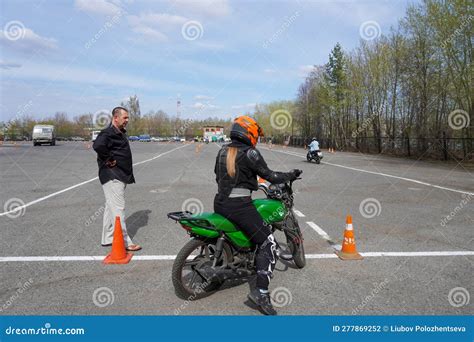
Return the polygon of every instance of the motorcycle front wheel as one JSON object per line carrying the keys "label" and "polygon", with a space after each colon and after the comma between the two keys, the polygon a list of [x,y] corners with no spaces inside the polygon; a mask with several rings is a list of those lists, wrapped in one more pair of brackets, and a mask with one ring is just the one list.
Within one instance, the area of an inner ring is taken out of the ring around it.
{"label": "motorcycle front wheel", "polygon": [[306,263],[306,261],[303,241],[301,237],[297,236],[287,236],[287,241],[288,245],[293,257],[293,260],[296,266],[301,269],[301,268],[305,267]]}
{"label": "motorcycle front wheel", "polygon": [[[193,238],[180,250],[174,262],[172,270],[172,282],[177,295],[182,299],[190,301],[203,298],[215,292],[223,283],[219,281],[208,282],[199,270],[213,265],[216,251],[215,240],[206,240]],[[232,257],[232,253],[228,245],[225,242],[223,251],[218,263],[218,267],[224,267],[231,262]]]}
{"label": "motorcycle front wheel", "polygon": [[285,234],[287,239],[287,243],[291,253],[292,253],[294,263],[300,269],[306,266],[306,259],[305,254],[302,234],[298,223],[296,219],[292,213],[287,224],[291,226],[289,230],[285,230]]}

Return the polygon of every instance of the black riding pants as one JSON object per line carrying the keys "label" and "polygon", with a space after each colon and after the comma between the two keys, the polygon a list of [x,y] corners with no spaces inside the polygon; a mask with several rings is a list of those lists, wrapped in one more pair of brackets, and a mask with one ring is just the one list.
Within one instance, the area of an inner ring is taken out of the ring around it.
{"label": "black riding pants", "polygon": [[257,279],[257,288],[267,290],[277,261],[276,250],[276,242],[269,226],[267,226],[253,204],[250,196],[245,197],[227,198],[221,198],[217,194],[214,201],[214,211],[219,214],[225,217],[237,226],[240,230],[244,232],[251,241],[258,246],[256,257]]}

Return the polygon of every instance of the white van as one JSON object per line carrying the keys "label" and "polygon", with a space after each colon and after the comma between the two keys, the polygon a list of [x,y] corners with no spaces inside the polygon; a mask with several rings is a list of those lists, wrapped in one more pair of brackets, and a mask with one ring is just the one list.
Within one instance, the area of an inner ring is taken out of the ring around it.
{"label": "white van", "polygon": [[101,131],[92,131],[92,135],[91,140],[93,142],[95,141],[98,135]]}
{"label": "white van", "polygon": [[53,125],[35,125],[33,131],[32,138],[34,147],[35,146],[40,145],[44,143],[50,144],[52,146],[56,145],[55,144],[56,139],[54,127]]}

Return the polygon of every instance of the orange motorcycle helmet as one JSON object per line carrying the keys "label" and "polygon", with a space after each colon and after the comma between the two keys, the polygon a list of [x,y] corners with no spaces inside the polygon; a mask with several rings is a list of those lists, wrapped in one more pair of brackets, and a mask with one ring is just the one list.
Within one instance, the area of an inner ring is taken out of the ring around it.
{"label": "orange motorcycle helmet", "polygon": [[258,141],[258,137],[262,136],[263,138],[264,134],[263,131],[256,121],[252,118],[244,115],[245,116],[240,116],[235,119],[231,128],[230,137],[231,139],[235,139],[253,147],[255,147]]}

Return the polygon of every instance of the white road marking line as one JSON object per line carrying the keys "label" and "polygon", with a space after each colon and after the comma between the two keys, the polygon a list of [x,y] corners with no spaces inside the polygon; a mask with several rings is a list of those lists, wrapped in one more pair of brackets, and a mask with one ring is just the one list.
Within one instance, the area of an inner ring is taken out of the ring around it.
{"label": "white road marking line", "polygon": [[293,208],[293,212],[299,217],[305,217],[305,216],[301,211],[294,209]]}
{"label": "white road marking line", "polygon": [[327,259],[338,258],[338,256],[336,254],[332,253],[330,254],[307,254],[305,255],[306,259]]}
{"label": "white road marking line", "polygon": [[368,257],[394,256],[465,256],[474,255],[474,251],[421,251],[419,252],[371,252],[359,253],[362,255]]}
{"label": "white road marking line", "polygon": [[[409,178],[392,175],[383,173],[365,170],[347,166],[338,164],[331,163],[329,162],[323,161],[320,163],[324,164],[356,171],[366,173],[387,177],[392,178],[403,180],[408,182],[412,182],[418,184],[436,188],[444,190],[463,194],[472,195],[474,196],[474,193],[472,192],[461,190],[450,188],[413,179]],[[272,149],[268,151],[273,151],[290,155],[297,156],[304,158],[306,156],[296,153],[292,152],[282,151]]]}
{"label": "white road marking line", "polygon": [[[56,192],[35,200],[25,204],[26,205],[18,206],[11,210],[6,212],[0,213],[0,217],[15,213],[16,212],[28,207],[32,205],[40,202],[68,191],[94,181],[98,179],[98,176],[88,180],[69,187],[65,189]],[[139,165],[144,163],[149,162],[169,153],[176,150],[187,146],[188,145],[183,145],[166,152],[160,154],[156,156],[146,160],[139,162],[133,164],[133,166]]]}
{"label": "white road marking line", "polygon": [[[0,257],[0,262],[37,262],[60,261],[100,261],[104,260],[105,256],[32,256],[28,257]],[[174,255],[156,255],[144,256],[134,255],[132,260],[173,260],[177,257]]]}
{"label": "white road marking line", "polygon": [[316,224],[314,222],[308,221],[310,222],[305,222],[314,230],[324,239],[328,241],[332,241],[331,237],[321,228]]}
{"label": "white road marking line", "polygon": [[[436,251],[430,252],[429,250],[424,252],[371,252],[359,253],[364,257],[423,257],[446,256],[474,256],[474,251]],[[335,254],[306,254],[306,259],[316,259],[335,258],[339,257]]]}
{"label": "white road marking line", "polygon": [[177,147],[171,150],[167,151],[149,159],[139,162],[133,164],[133,166],[134,166],[149,162],[174,151],[188,146],[192,144],[184,144],[184,145]]}
{"label": "white road marking line", "polygon": [[[423,257],[446,256],[474,256],[474,251],[424,251],[420,252],[371,252],[359,253],[365,257]],[[82,261],[101,261],[106,257],[105,256],[38,256],[16,257],[0,257],[0,262],[59,262]],[[176,259],[176,255],[134,255],[131,261],[167,261]],[[319,259],[338,258],[336,254],[331,253],[327,254],[306,254],[306,259]]]}

